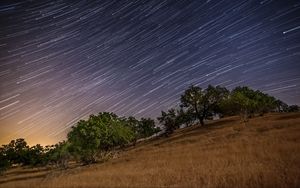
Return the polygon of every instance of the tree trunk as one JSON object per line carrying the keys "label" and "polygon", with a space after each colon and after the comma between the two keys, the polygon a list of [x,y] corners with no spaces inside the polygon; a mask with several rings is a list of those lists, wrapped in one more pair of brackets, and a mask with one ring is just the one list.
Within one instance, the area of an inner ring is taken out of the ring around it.
{"label": "tree trunk", "polygon": [[242,109],[241,116],[241,120],[244,124],[246,127],[246,123],[248,120],[248,112],[245,108],[243,111]]}
{"label": "tree trunk", "polygon": [[202,117],[199,119],[200,121],[201,126],[204,126],[204,119]]}
{"label": "tree trunk", "polygon": [[195,111],[198,119],[202,127],[204,124],[203,119],[201,115],[200,115],[196,104],[194,104]]}

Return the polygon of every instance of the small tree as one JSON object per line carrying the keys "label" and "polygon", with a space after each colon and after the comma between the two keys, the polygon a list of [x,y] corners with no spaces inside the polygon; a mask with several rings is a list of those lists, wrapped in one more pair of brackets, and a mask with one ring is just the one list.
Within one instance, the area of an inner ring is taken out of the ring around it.
{"label": "small tree", "polygon": [[220,86],[214,87],[210,85],[208,87],[205,91],[199,87],[193,85],[187,89],[181,97],[181,105],[193,111],[198,119],[201,125],[204,125],[204,119],[205,119],[210,115],[221,110],[219,106],[222,100],[226,99],[228,95],[229,91],[225,88]]}
{"label": "small tree", "polygon": [[255,100],[257,104],[256,107],[256,113],[260,114],[258,115],[263,115],[268,112],[275,110],[277,106],[276,101],[277,100],[273,97],[258,90],[256,92],[255,90],[255,95],[253,99],[254,100]]}
{"label": "small tree", "polygon": [[45,162],[52,164],[54,164],[58,167],[63,168],[67,168],[68,166],[68,161],[70,160],[71,156],[70,147],[70,143],[67,141],[63,141],[54,145],[45,147],[45,152],[46,150],[44,157]]}
{"label": "small tree", "polygon": [[24,160],[23,164],[26,165],[37,166],[42,165],[44,165],[48,162],[45,161],[44,150],[43,146],[42,146],[39,144],[36,145],[31,147],[25,152],[24,153]]}
{"label": "small tree", "polygon": [[176,121],[177,121],[179,125],[185,124],[186,126],[190,126],[194,123],[196,118],[195,115],[191,109],[184,110],[182,107],[178,110],[177,109],[177,114]]}
{"label": "small tree", "polygon": [[71,144],[72,149],[73,153],[79,155],[82,161],[85,163],[95,162],[95,156],[100,146],[100,128],[94,125],[89,123],[88,121],[80,120],[77,124],[76,126],[72,127],[72,129],[68,134],[68,140]]}
{"label": "small tree", "polygon": [[297,105],[290,105],[292,106],[288,106],[288,112],[299,112],[300,111],[300,107]]}
{"label": "small tree", "polygon": [[11,164],[5,153],[5,151],[3,147],[1,147],[0,150],[0,175],[4,173],[11,165]]}
{"label": "small tree", "polygon": [[256,105],[256,102],[253,100],[247,97],[243,91],[234,91],[232,95],[231,96],[231,100],[233,104],[233,105],[238,111],[240,115],[242,121],[244,122],[248,121],[248,117],[249,115],[254,109]]}
{"label": "small tree", "polygon": [[288,112],[288,105],[282,101],[278,99],[275,101],[275,102],[277,110],[277,112]]}
{"label": "small tree", "polygon": [[177,120],[175,109],[170,109],[166,112],[162,111],[161,113],[161,117],[159,117],[157,118],[160,123],[162,123],[165,128],[165,132],[166,136],[167,136],[172,133],[173,133],[173,131],[179,127],[179,124]]}
{"label": "small tree", "polygon": [[155,126],[155,123],[153,119],[147,118],[143,118],[139,121],[137,129],[138,137],[139,138],[144,138],[152,136],[154,134],[158,133],[160,130],[160,128]]}
{"label": "small tree", "polygon": [[25,140],[26,139],[20,138],[19,139],[13,140],[8,144],[7,145],[3,145],[3,151],[5,154],[7,159],[8,159],[11,164],[26,164],[26,153],[28,152],[29,148]]}
{"label": "small tree", "polygon": [[123,118],[126,123],[126,127],[127,125],[136,135],[137,136],[138,136],[138,132],[139,120],[138,121],[135,117],[131,116],[127,117],[129,118]]}

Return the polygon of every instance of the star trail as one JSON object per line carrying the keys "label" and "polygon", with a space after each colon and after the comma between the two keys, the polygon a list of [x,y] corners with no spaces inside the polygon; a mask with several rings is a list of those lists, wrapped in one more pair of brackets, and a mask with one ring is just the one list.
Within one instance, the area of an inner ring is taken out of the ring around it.
{"label": "star trail", "polygon": [[1,1],[0,8],[0,143],[7,143],[12,139],[23,137],[31,144],[39,143],[44,144],[54,143],[65,138],[68,129],[79,120],[102,111],[110,111],[122,116],[150,117],[154,118],[160,115],[160,111],[176,106],[183,91],[192,84],[205,88],[208,84],[225,86],[230,89],[240,85],[246,85],[270,94],[290,104],[300,104],[300,1],[292,0],[181,0],[147,0],[51,1]]}

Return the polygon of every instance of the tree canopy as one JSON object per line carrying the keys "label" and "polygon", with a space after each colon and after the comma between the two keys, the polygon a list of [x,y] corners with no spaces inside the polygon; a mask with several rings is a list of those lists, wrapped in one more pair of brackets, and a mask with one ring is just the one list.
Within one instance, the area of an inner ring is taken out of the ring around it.
{"label": "tree canopy", "polygon": [[95,162],[97,153],[101,151],[107,151],[117,146],[124,145],[130,142],[134,139],[134,132],[130,128],[126,126],[126,122],[119,118],[113,113],[104,112],[97,115],[91,115],[88,120],[82,120],[78,122],[76,126],[73,126],[71,130],[68,134],[68,140],[73,151],[81,156],[81,160],[87,163],[91,162]]}
{"label": "tree canopy", "polygon": [[181,97],[181,105],[186,108],[192,111],[198,119],[201,125],[204,125],[204,119],[205,119],[210,115],[220,110],[220,106],[219,108],[220,103],[228,97],[229,92],[226,88],[218,86],[216,87],[210,85],[204,90],[198,86],[194,86],[192,85],[187,89]]}

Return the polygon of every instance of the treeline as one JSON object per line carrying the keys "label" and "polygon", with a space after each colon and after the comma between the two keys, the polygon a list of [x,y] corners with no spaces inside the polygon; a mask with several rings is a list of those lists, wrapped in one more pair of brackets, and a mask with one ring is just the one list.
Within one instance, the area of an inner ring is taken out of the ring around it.
{"label": "treeline", "polygon": [[194,124],[197,120],[202,127],[205,123],[204,120],[211,119],[215,116],[220,117],[238,115],[241,117],[242,122],[247,122],[249,118],[253,117],[257,115],[261,116],[266,113],[271,112],[299,112],[299,106],[295,105],[288,106],[287,104],[282,101],[262,92],[258,90],[254,90],[248,87],[242,87],[238,86],[231,91],[224,87],[218,86],[215,87],[210,85],[205,89],[192,85],[181,95],[179,108],[172,108],[167,111],[162,111],[161,115],[158,119],[160,123],[164,125],[166,135],[171,134],[176,129],[184,124],[187,126]]}
{"label": "treeline", "polygon": [[139,120],[133,117],[118,117],[115,113],[102,112],[97,115],[92,115],[86,120],[81,120],[74,126],[71,129],[67,136],[67,140],[51,146],[44,147],[38,144],[30,148],[24,139],[13,140],[8,144],[0,147],[0,173],[13,165],[41,166],[50,165],[66,168],[70,160],[77,161],[86,164],[92,163],[107,158],[112,154],[114,150],[119,149],[129,144],[135,144],[138,139],[150,137],[160,132],[167,136],[182,125],[189,126],[199,122],[200,125],[204,126],[206,120],[211,119],[215,116],[222,117],[236,115],[240,115],[242,122],[246,122],[249,118],[271,112],[294,112],[299,111],[299,107],[296,105],[289,106],[283,102],[274,97],[257,90],[256,91],[247,87],[237,87],[231,91],[221,86],[209,86],[205,89],[195,86],[191,86],[181,95],[179,108],[172,108],[165,112],[161,111],[161,116],[157,118],[162,126],[163,130],[156,126],[154,120],[149,118],[142,118]]}
{"label": "treeline", "polygon": [[13,165],[32,166],[43,166],[50,165],[63,168],[67,167],[70,160],[81,162],[84,164],[94,163],[97,159],[104,159],[110,155],[115,149],[121,148],[126,145],[131,143],[134,144],[139,139],[149,137],[161,131],[160,128],[155,126],[155,120],[148,118],[142,118],[139,120],[133,117],[119,117],[113,113],[103,112],[96,115],[90,115],[89,120],[80,120],[75,126],[71,127],[71,131],[67,134],[67,140],[54,145],[44,147],[38,144],[32,147],[29,147],[24,139],[19,139],[13,140],[8,144],[0,147],[0,172],[2,172]]}

